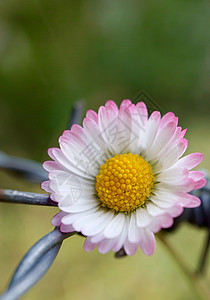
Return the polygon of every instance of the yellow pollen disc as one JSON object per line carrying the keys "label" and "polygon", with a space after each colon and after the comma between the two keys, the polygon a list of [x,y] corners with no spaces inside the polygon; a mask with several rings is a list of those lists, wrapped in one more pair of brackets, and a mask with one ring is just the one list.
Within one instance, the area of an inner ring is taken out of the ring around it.
{"label": "yellow pollen disc", "polygon": [[116,154],[113,158],[107,159],[105,164],[101,165],[98,175],[96,177],[96,189],[98,197],[102,203],[101,205],[117,212],[130,212],[143,205],[149,197],[152,191],[153,185],[154,187],[155,178],[153,174],[151,165],[140,156],[136,154],[129,153],[120,155]]}

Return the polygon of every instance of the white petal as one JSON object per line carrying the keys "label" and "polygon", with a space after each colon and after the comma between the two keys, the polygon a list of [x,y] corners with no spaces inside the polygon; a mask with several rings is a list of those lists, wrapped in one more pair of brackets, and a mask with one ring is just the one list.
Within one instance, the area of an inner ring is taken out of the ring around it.
{"label": "white petal", "polygon": [[153,203],[161,208],[166,209],[172,207],[176,203],[177,199],[177,197],[173,194],[168,193],[160,191],[155,191],[156,196],[152,195],[150,199]]}
{"label": "white petal", "polygon": [[164,154],[159,155],[159,162],[155,168],[155,173],[158,172],[165,170],[169,168],[177,162],[178,160],[183,154],[187,148],[187,140],[183,139],[178,142],[178,143],[168,154],[162,153]]}
{"label": "white petal", "polygon": [[123,108],[124,109],[120,109],[118,117],[118,134],[115,142],[116,146],[115,150],[119,153],[123,153],[130,152],[130,146],[132,131],[132,118],[131,113],[129,109]]}
{"label": "white petal", "polygon": [[78,166],[73,165],[70,161],[66,158],[61,149],[53,149],[52,152],[54,155],[56,159],[60,164],[66,168],[71,172],[76,175],[87,178],[92,179],[94,179],[95,178],[91,175],[87,173],[83,170],[79,169]]}
{"label": "white petal", "polygon": [[89,222],[94,219],[97,219],[99,216],[100,212],[96,212],[91,214],[85,215],[81,217],[75,221],[74,221],[72,225],[73,225],[74,229],[77,231],[81,231],[84,226]]}
{"label": "white petal", "polygon": [[137,227],[136,218],[136,212],[133,212],[131,215],[128,231],[128,241],[132,243],[139,243],[140,239],[140,235],[141,229],[139,229],[138,225]]}
{"label": "white petal", "polygon": [[145,130],[144,138],[143,143],[143,148],[146,154],[146,150],[150,148],[156,136],[158,129],[161,117],[160,112],[154,111],[151,115],[146,125]]}
{"label": "white petal", "polygon": [[74,222],[80,218],[89,214],[93,214],[96,210],[96,208],[92,208],[94,209],[87,210],[79,213],[64,213],[66,214],[62,219],[62,223],[66,225],[72,224]]}
{"label": "white petal", "polygon": [[81,198],[85,197],[89,197],[95,194],[95,182],[89,181],[83,179],[78,176],[61,171],[53,171],[49,174],[50,180],[50,184],[49,186],[51,190],[57,193],[65,195],[69,193],[73,200],[74,198],[74,203],[78,201]]}
{"label": "white petal", "polygon": [[102,161],[106,159],[108,154],[108,148],[101,135],[101,132],[97,124],[92,120],[88,118],[85,118],[83,121],[84,129],[87,135],[89,135],[92,139],[97,146],[98,144],[99,153],[97,153],[97,157],[99,161]]}
{"label": "white petal", "polygon": [[112,239],[118,237],[121,233],[123,229],[125,220],[125,215],[123,213],[119,213],[106,227],[104,231],[104,234],[105,238],[110,239]]}
{"label": "white petal", "polygon": [[113,218],[114,218],[114,214],[112,212],[108,211],[109,212],[102,211],[102,212],[98,217],[97,219],[94,219],[90,221],[82,228],[82,232],[84,235],[91,236],[96,235],[103,231],[106,226],[111,222],[112,222]]}
{"label": "white petal", "polygon": [[156,205],[152,202],[148,202],[150,203],[147,203],[147,207],[148,213],[152,216],[157,216],[161,215],[165,213],[165,210]]}
{"label": "white petal", "polygon": [[60,144],[61,149],[67,160],[68,159],[72,165],[72,171],[77,172],[79,172],[76,170],[80,170],[84,172],[82,173],[85,174],[92,175],[94,179],[94,177],[98,172],[99,166],[100,168],[100,162],[99,164],[96,154],[101,150],[99,149],[94,149],[94,144],[86,144],[82,146],[78,146],[75,150],[73,149],[71,144],[64,141],[63,140]]}
{"label": "white petal", "polygon": [[86,201],[86,203],[82,204],[81,205],[76,203],[77,204],[66,206],[62,206],[62,200],[59,204],[59,208],[64,211],[66,212],[73,213],[77,213],[85,211],[93,208],[97,209],[98,208],[98,204],[94,200],[92,201]]}
{"label": "white petal", "polygon": [[141,147],[140,142],[144,132],[144,128],[142,127],[141,122],[136,106],[133,104],[128,107],[128,111],[130,112],[131,121],[131,125],[130,132],[131,130],[130,139],[130,144],[129,149],[130,153],[135,154],[139,154],[141,150]]}
{"label": "white petal", "polygon": [[136,211],[136,222],[138,227],[144,227],[148,226],[151,220],[151,216],[148,213],[146,208],[138,208]]}
{"label": "white petal", "polygon": [[189,173],[188,169],[184,168],[171,168],[167,170],[166,170],[161,173],[156,177],[157,181],[170,183],[177,182],[183,180],[183,178],[187,176]]}
{"label": "white petal", "polygon": [[169,153],[170,153],[172,149],[176,146],[177,142],[180,138],[181,131],[182,129],[181,127],[177,127],[171,139],[168,140],[168,141],[159,153],[158,156],[159,157],[165,156]]}
{"label": "white petal", "polygon": [[123,229],[121,234],[116,240],[114,245],[112,249],[113,249],[114,252],[116,252],[120,250],[123,246],[125,242],[127,235],[128,232],[129,218],[130,220],[129,216],[125,216],[124,228]]}
{"label": "white petal", "polygon": [[148,153],[146,153],[146,159],[149,160],[153,159],[158,156],[159,153],[165,146],[172,137],[174,133],[176,126],[177,125],[173,122],[169,122],[171,123],[166,124],[166,126],[160,130],[159,130],[155,140],[152,145],[151,149],[148,149]]}
{"label": "white petal", "polygon": [[112,106],[111,105],[106,107],[106,108],[102,106],[99,108],[98,117],[98,122],[100,133],[100,138],[102,138],[107,146],[111,152],[115,152],[115,147],[117,133],[118,127],[117,122],[118,124],[118,109],[116,109]]}

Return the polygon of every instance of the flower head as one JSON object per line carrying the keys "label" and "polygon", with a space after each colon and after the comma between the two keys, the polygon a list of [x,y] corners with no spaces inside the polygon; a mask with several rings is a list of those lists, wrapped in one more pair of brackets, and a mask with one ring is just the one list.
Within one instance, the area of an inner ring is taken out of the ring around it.
{"label": "flower head", "polygon": [[155,249],[155,239],[154,234],[164,228],[172,226],[174,217],[180,216],[184,207],[196,207],[200,205],[200,200],[188,192],[204,186],[206,182],[202,172],[189,171],[203,161],[203,155],[199,153],[194,153],[181,158],[187,148],[189,142],[183,137],[187,131],[178,126],[178,119],[171,111],[161,118],[160,112],[154,111],[148,118],[148,112],[145,104],[141,101],[135,105],[129,100],[124,100],[119,109],[115,103],[111,100],[99,108],[98,114],[92,110],[88,110],[83,122],[83,127],[74,124],[71,129],[65,131],[59,140],[60,148],[51,148],[48,152],[53,161],[44,162],[44,167],[49,173],[49,181],[45,181],[42,185],[43,189],[51,194],[51,199],[57,202],[61,211],[52,219],[52,224],[60,227],[61,232],[69,232],[74,231],[81,232],[86,238],[84,246],[85,250],[89,251],[97,247],[102,254],[112,250],[116,252],[123,248],[128,255],[133,255],[140,246],[145,254],[152,255]]}

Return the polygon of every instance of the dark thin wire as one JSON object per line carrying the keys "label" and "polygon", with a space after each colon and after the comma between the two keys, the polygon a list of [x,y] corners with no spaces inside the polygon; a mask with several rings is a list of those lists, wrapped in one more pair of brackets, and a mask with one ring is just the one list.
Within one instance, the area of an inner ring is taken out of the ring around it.
{"label": "dark thin wire", "polygon": [[57,226],[53,231],[49,233],[37,242],[26,254],[23,258],[16,270],[12,278],[8,288],[5,292],[0,298],[0,300],[14,300],[18,299],[40,279],[46,272],[52,264],[61,246],[63,240],[75,234],[75,232],[62,234]]}
{"label": "dark thin wire", "polygon": [[40,183],[46,180],[48,180],[48,175],[47,171],[45,171],[41,164],[32,160],[27,159],[8,155],[1,151],[0,152],[0,168],[11,171],[21,176],[29,181],[36,183]]}
{"label": "dark thin wire", "polygon": [[76,101],[73,106],[71,112],[67,127],[67,129],[70,129],[73,124],[81,124],[82,117],[84,110],[85,104],[85,100],[81,99],[81,100]]}
{"label": "dark thin wire", "polygon": [[48,206],[57,206],[57,203],[51,200],[49,195],[47,194],[42,194],[26,192],[11,190],[4,189],[0,189],[0,202],[16,203],[23,204],[37,205]]}

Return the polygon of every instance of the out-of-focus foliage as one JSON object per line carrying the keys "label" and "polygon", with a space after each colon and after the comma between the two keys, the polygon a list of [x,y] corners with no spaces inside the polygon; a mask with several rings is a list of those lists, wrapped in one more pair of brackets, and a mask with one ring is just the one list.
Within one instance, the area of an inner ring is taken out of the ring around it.
{"label": "out-of-focus foliage", "polygon": [[0,2],[0,131],[1,147],[5,148],[10,147],[22,148],[34,158],[40,159],[53,135],[57,136],[65,126],[72,101],[81,98],[87,98],[88,106],[96,108],[110,98],[119,101],[126,97],[133,99],[140,89],[148,92],[165,111],[173,110],[187,114],[194,112],[204,115],[210,108],[210,44],[209,35],[210,21],[209,17],[210,11],[209,3],[205,1],[168,1],[164,0],[140,1],[112,1],[94,0],[90,1],[42,0],[25,1],[9,0]]}
{"label": "out-of-focus foliage", "polygon": [[[139,91],[144,90],[158,103],[163,112],[174,111],[180,118],[182,126],[190,129],[187,137],[190,142],[189,152],[203,152],[205,157],[202,167],[210,169],[209,145],[210,80],[210,41],[209,37],[210,19],[210,7],[208,1],[182,0],[151,0],[147,1],[121,0],[82,0],[78,1],[56,0],[2,0],[0,4],[0,149],[10,154],[32,158],[41,161],[47,158],[46,149],[50,146],[56,146],[58,137],[66,127],[69,113],[73,101],[83,98],[87,100],[87,108],[95,109],[109,98],[119,102],[124,98],[134,99]],[[83,238],[73,238],[65,242],[57,260],[45,278],[31,291],[26,295],[25,299],[84,299],[87,295],[93,299],[135,299],[195,299],[177,268],[160,244],[157,245],[157,251],[153,257],[145,257],[140,251],[133,257],[116,261],[111,253],[104,256],[94,251],[86,254],[82,248]],[[15,205],[1,204],[0,213],[0,264],[1,268],[0,291],[4,288],[17,263],[32,244],[52,229],[50,220],[57,210],[53,208],[34,207]],[[206,232],[189,226],[185,226],[170,236],[170,240],[185,258],[192,269],[196,269],[196,264]],[[0,187],[39,192],[40,188],[25,182],[0,171]],[[208,268],[207,281],[210,275]]]}

